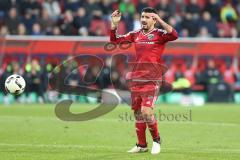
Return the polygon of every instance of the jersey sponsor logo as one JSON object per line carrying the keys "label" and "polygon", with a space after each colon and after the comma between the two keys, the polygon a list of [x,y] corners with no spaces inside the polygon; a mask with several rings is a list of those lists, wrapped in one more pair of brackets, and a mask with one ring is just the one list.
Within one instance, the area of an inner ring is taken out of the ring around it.
{"label": "jersey sponsor logo", "polygon": [[156,42],[138,42],[136,43],[140,43],[153,44],[159,44]]}

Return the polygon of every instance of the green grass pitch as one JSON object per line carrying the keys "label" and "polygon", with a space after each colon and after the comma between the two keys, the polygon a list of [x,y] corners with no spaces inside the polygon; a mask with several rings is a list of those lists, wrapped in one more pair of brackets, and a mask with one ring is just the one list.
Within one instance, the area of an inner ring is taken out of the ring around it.
{"label": "green grass pitch", "polygon": [[[163,139],[162,150],[159,155],[151,155],[150,152],[138,154],[129,154],[125,152],[136,144],[136,140],[134,122],[130,119],[131,111],[127,105],[120,105],[113,111],[99,118],[84,122],[67,122],[57,119],[54,113],[54,104],[15,104],[8,106],[0,106],[0,160],[109,160],[184,160],[240,160],[240,105],[226,104],[208,104],[202,107],[184,107],[173,105],[162,104],[155,109],[157,113],[161,111],[162,115],[175,115],[179,114],[181,115],[190,116],[191,109],[191,122],[189,117],[181,120],[163,119],[159,119],[159,128],[161,136]],[[91,109],[95,105],[81,104],[74,104],[71,110],[75,113],[83,112]],[[147,132],[148,143],[151,150],[151,138],[149,132]]]}

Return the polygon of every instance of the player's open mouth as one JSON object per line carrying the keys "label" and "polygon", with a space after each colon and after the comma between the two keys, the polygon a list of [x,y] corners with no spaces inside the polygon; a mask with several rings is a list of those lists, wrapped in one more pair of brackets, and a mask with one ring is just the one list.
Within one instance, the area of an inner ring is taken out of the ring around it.
{"label": "player's open mouth", "polygon": [[146,27],[147,25],[147,23],[142,23],[142,27]]}

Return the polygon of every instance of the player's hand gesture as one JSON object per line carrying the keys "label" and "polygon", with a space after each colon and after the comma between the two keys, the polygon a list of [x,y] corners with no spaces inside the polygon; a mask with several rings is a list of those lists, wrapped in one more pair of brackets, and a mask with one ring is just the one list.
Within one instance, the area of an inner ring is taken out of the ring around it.
{"label": "player's hand gesture", "polygon": [[120,10],[116,10],[112,13],[111,17],[111,20],[114,25],[116,25],[120,22],[121,18],[121,12],[118,11]]}
{"label": "player's hand gesture", "polygon": [[162,20],[160,16],[158,14],[152,13],[147,13],[149,17],[152,17],[153,19],[157,19],[155,20],[168,32],[166,33],[171,33],[173,29],[174,28]]}
{"label": "player's hand gesture", "polygon": [[157,20],[158,22],[160,18],[161,19],[159,15],[154,13],[147,13],[148,16],[153,18]]}

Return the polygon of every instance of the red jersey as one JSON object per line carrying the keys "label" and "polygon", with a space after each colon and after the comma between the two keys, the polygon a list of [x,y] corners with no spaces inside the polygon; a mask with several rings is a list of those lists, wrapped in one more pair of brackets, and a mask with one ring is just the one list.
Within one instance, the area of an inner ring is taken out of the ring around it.
{"label": "red jersey", "polygon": [[165,47],[166,42],[175,40],[179,37],[175,29],[170,33],[169,33],[165,30],[155,28],[145,34],[143,32],[141,29],[136,31],[129,32],[128,34],[124,35],[116,35],[116,30],[111,30],[110,37],[110,41],[112,42],[119,43],[123,41],[129,41],[135,43],[136,57],[137,62],[147,62],[160,63],[161,57],[162,54]]}
{"label": "red jersey", "polygon": [[[161,56],[163,53],[165,46],[166,42],[175,40],[178,38],[178,34],[174,28],[171,33],[167,33],[167,31],[165,30],[155,28],[153,29],[147,33],[143,33],[142,29],[135,31],[129,32],[128,34],[122,35],[117,35],[116,32],[116,28],[115,30],[111,30],[110,37],[110,41],[112,42],[119,43],[124,41],[128,41],[134,43],[136,52],[136,64],[133,69],[130,76],[131,78],[129,79],[133,79],[139,77],[143,78],[143,75],[149,75],[144,78],[149,80],[157,78],[158,80],[159,76],[158,74],[157,76],[156,67],[159,71],[159,65],[156,65],[161,63]],[[149,63],[144,65],[143,64],[143,63]],[[161,71],[159,72],[164,72],[160,69]],[[144,69],[144,73],[142,72]],[[152,74],[155,73],[155,75]]]}
{"label": "red jersey", "polygon": [[154,29],[145,34],[140,30],[130,32],[126,35],[118,36],[116,34],[116,30],[111,30],[110,39],[111,42],[119,43],[123,41],[129,41],[134,43],[136,52],[136,61],[133,67],[132,71],[128,72],[126,78],[129,80],[128,85],[131,92],[132,106],[132,110],[137,110],[141,109],[141,106],[152,107],[157,98],[159,93],[159,89],[160,85],[159,82],[154,82],[161,80],[163,71],[164,67],[160,66],[161,60],[161,56],[165,47],[166,42],[175,40],[178,36],[177,32],[173,29],[172,33],[167,33],[167,30],[158,29],[154,28]]}

